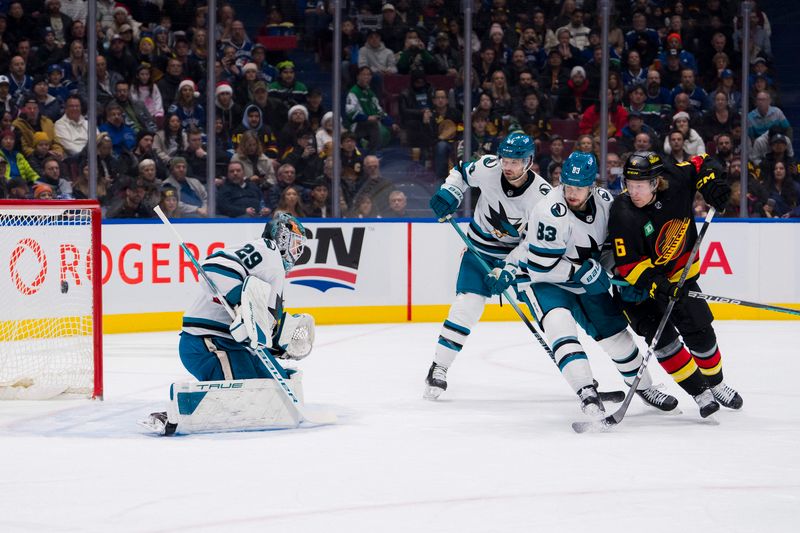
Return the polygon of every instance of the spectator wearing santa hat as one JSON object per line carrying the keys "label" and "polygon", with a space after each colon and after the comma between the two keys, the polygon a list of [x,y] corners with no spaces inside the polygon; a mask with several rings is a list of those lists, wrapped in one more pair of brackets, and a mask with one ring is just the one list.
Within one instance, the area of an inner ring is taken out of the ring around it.
{"label": "spectator wearing santa hat", "polygon": [[235,128],[241,123],[242,117],[242,109],[233,97],[233,89],[230,83],[226,82],[221,82],[217,84],[215,91],[216,113],[217,119],[221,119],[223,127],[222,133],[227,137],[230,138]]}
{"label": "spectator wearing santa hat", "polygon": [[184,79],[179,84],[175,102],[168,108],[167,112],[176,114],[181,120],[182,127],[187,130],[191,125],[205,131],[206,121],[206,115],[204,107],[199,102],[200,95],[194,82],[190,79]]}

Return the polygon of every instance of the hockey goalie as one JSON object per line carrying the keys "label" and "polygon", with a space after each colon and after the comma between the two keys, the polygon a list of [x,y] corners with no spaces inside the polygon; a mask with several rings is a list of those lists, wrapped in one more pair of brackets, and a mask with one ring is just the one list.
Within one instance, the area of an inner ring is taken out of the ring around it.
{"label": "hockey goalie", "polygon": [[161,434],[251,430],[296,427],[301,421],[301,415],[281,388],[282,382],[275,380],[257,354],[268,357],[284,382],[302,403],[302,372],[282,367],[278,360],[301,360],[310,353],[314,340],[314,318],[307,314],[288,314],[284,312],[282,293],[286,274],[302,254],[306,243],[304,227],[289,214],[278,214],[265,226],[262,238],[215,252],[202,263],[202,268],[235,313],[233,319],[220,301],[204,287],[193,303],[184,313],[179,345],[181,363],[199,382],[176,383],[171,386],[168,410],[151,414],[141,425]]}

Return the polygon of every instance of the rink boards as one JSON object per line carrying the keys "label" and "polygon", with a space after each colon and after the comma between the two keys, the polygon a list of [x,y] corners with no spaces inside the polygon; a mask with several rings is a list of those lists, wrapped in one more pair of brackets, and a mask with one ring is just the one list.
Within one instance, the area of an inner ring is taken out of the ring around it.
{"label": "rink boards", "polygon": [[[309,246],[297,266],[290,272],[285,294],[287,308],[312,312],[321,324],[442,321],[452,298],[463,244],[450,226],[427,221],[364,221],[308,222]],[[103,223],[102,257],[104,328],[105,333],[170,330],[179,329],[181,314],[195,296],[198,282],[190,262],[172,241],[165,227],[154,221],[139,223]],[[752,301],[800,308],[800,279],[795,272],[800,260],[800,224],[714,221],[702,249],[702,289],[706,293]],[[217,249],[232,246],[260,236],[264,223],[232,221],[175,221],[188,247],[201,258]],[[792,319],[792,315],[769,314],[739,306],[712,305],[718,319]],[[485,320],[514,320],[513,309],[493,303],[486,307]],[[0,261],[0,284],[10,284],[11,276],[5,256]],[[54,268],[43,283],[59,285],[58,271]],[[64,234],[62,245],[69,245],[69,234]]]}

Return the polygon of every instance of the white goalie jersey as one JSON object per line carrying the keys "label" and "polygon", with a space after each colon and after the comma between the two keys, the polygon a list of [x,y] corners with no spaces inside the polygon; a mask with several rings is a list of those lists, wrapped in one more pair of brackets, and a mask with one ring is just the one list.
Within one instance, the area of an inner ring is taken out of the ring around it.
{"label": "white goalie jersey", "polygon": [[499,157],[492,155],[486,155],[475,161],[461,164],[451,170],[445,181],[447,185],[455,186],[463,193],[469,187],[480,188],[480,195],[467,233],[470,241],[482,253],[503,260],[508,253],[515,249],[523,238],[528,219],[533,209],[550,191],[552,187],[541,176],[529,170],[529,179],[521,188],[513,188],[503,177]]}
{"label": "white goalie jersey", "polygon": [[[254,276],[269,284],[272,290],[269,302],[269,311],[278,322],[283,312],[282,292],[285,280],[285,271],[280,252],[272,241],[267,239],[257,239],[238,246],[216,251],[202,262],[202,267],[232,307],[238,306],[241,302],[243,282],[247,276]],[[203,291],[186,311],[183,318],[183,331],[198,336],[212,335],[231,339],[229,328],[232,320],[224,308],[209,291]]]}
{"label": "white goalie jersey", "polygon": [[573,275],[587,259],[599,260],[607,269],[613,260],[604,248],[607,235],[608,220],[613,198],[609,192],[601,188],[595,188],[590,195],[585,212],[577,212],[570,210],[564,197],[563,187],[557,187],[543,201],[538,203],[531,214],[526,239],[506,260],[518,266],[528,275],[533,283],[549,283],[556,284],[572,292],[579,293],[585,292],[581,284],[570,281]]}

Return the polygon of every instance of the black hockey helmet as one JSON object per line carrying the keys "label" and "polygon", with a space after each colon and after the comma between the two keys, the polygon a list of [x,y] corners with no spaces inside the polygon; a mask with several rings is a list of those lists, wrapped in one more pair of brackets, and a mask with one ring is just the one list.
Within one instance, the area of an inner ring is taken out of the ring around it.
{"label": "black hockey helmet", "polygon": [[626,180],[649,180],[657,178],[663,173],[664,169],[663,161],[657,153],[650,151],[637,151],[630,155],[624,165],[623,170],[623,175]]}

